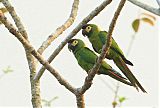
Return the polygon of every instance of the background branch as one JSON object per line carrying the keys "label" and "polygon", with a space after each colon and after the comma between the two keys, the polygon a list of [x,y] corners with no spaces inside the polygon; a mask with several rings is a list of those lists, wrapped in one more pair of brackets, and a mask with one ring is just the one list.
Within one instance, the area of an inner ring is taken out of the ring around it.
{"label": "background branch", "polygon": [[160,8],[160,0],[156,0],[159,6]]}
{"label": "background branch", "polygon": [[127,0],[130,2],[138,6],[138,7],[142,7],[141,8],[150,12],[159,16],[160,16],[160,9],[155,8],[143,3],[138,1],[139,0]]}

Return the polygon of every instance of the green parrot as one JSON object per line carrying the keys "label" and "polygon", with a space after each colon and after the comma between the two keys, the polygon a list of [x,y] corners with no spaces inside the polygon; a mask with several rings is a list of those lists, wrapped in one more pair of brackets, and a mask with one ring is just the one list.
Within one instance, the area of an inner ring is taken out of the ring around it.
{"label": "green parrot", "polygon": [[[113,60],[116,65],[123,73],[133,85],[138,91],[138,86],[143,92],[147,92],[145,90],[136,78],[132,73],[126,64],[133,66],[133,64],[128,60],[126,58],[124,55],[124,54],[116,42],[113,38],[112,36],[112,41],[111,46],[107,54],[106,53],[106,58],[108,59]],[[98,53],[100,54],[102,50],[102,48],[106,41],[107,37],[107,32],[105,31],[101,31],[100,29],[97,25],[93,24],[87,24],[82,27],[82,32],[83,36],[87,36],[92,45],[93,49]]]}
{"label": "green parrot", "polygon": [[[98,57],[95,53],[85,46],[84,42],[82,40],[78,39],[71,39],[68,43],[68,49],[73,52],[74,55],[77,60],[79,65],[88,73],[90,69],[91,70],[92,69]],[[98,76],[100,74],[108,75],[113,78],[123,83],[128,85],[133,86],[128,80],[127,82],[127,79],[123,77],[120,73],[116,71],[108,64],[104,61],[102,61],[102,64],[98,72],[97,71]]]}

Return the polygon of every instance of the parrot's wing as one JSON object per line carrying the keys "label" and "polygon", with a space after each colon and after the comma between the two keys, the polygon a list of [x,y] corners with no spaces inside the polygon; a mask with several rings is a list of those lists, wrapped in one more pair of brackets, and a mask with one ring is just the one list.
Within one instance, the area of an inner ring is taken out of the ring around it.
{"label": "parrot's wing", "polygon": [[132,62],[131,62],[128,60],[127,60],[122,51],[119,47],[118,45],[112,37],[112,42],[111,49],[115,51],[116,53],[120,55],[120,56],[126,64],[128,64],[132,66],[133,66]]}
{"label": "parrot's wing", "polygon": [[111,49],[112,49],[117,53],[118,53],[123,59],[124,55],[122,51],[119,47],[117,43],[116,42],[112,36],[112,42]]}
{"label": "parrot's wing", "polygon": [[[121,57],[124,61],[126,63],[132,66],[133,66],[132,62],[131,62],[125,58],[125,57],[122,51],[119,47],[117,43],[116,42],[112,36],[112,43],[110,49],[112,50]],[[102,31],[98,34],[102,43],[105,44],[106,38],[107,36],[107,32],[106,31]]]}
{"label": "parrot's wing", "polygon": [[[113,38],[112,36],[112,43],[110,49],[111,49],[118,54],[123,58],[124,58],[124,55],[122,51],[119,47],[118,45]],[[106,31],[102,31],[98,34],[102,43],[105,44],[107,35],[107,32]]]}
{"label": "parrot's wing", "polygon": [[100,31],[98,35],[100,39],[103,44],[104,45],[106,41],[107,33],[106,31]]}
{"label": "parrot's wing", "polygon": [[95,64],[96,60],[97,60],[97,56],[93,51],[86,47],[85,47],[82,53],[81,54],[82,59],[86,61],[85,62],[93,64]]}

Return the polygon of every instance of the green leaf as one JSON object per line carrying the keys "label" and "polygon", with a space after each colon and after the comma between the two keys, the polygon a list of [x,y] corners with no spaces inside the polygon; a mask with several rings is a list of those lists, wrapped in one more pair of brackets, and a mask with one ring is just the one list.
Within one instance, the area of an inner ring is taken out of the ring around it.
{"label": "green leaf", "polygon": [[127,99],[124,97],[119,97],[119,102],[121,103],[125,101]]}
{"label": "green leaf", "polygon": [[140,23],[140,19],[135,19],[132,23],[132,27],[135,32],[138,32]]}
{"label": "green leaf", "polygon": [[154,22],[149,18],[145,17],[146,18],[141,18],[142,21],[151,25],[152,26],[154,26]]}
{"label": "green leaf", "polygon": [[0,10],[4,13],[8,12],[9,11],[5,8],[0,8]]}

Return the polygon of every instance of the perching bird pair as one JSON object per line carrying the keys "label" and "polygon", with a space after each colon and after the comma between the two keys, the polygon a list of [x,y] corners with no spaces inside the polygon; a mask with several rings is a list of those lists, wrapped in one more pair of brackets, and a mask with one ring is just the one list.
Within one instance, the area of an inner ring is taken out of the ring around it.
{"label": "perching bird pair", "polygon": [[[138,90],[139,87],[143,92],[146,92],[134,75],[132,73],[126,64],[133,66],[133,64],[128,60],[127,60],[122,51],[119,47],[118,45],[112,37],[112,41],[111,46],[106,56],[107,59],[113,60],[116,65],[122,72],[127,78],[127,79],[123,77],[120,73],[115,70],[108,64],[104,61],[102,61],[102,64],[97,74],[101,74],[108,75],[113,78],[119,81],[128,85],[133,86]],[[85,46],[84,42],[82,40],[78,39],[71,39],[68,43],[68,49],[73,52],[74,55],[77,60],[79,65],[88,73],[93,67],[98,57],[95,53]],[[101,31],[96,24],[87,24],[82,27],[82,34],[83,36],[87,36],[93,47],[94,51],[100,54],[102,50],[102,48],[106,41],[107,36],[107,32],[105,31]],[[126,80],[128,79],[129,81]]]}

